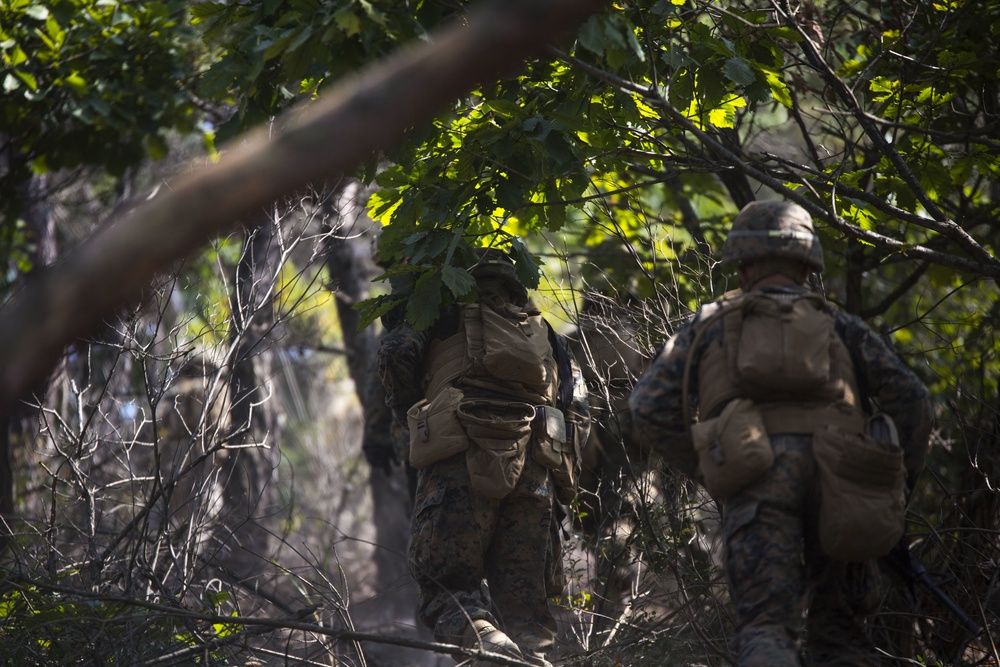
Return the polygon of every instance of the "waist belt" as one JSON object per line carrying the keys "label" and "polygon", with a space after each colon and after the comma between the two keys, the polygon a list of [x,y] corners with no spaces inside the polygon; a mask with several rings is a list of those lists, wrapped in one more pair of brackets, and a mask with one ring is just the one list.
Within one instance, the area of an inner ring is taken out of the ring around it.
{"label": "waist belt", "polygon": [[852,433],[863,433],[865,428],[865,417],[859,410],[834,405],[812,406],[794,406],[786,404],[775,405],[763,403],[757,405],[769,435],[790,434],[811,435],[825,426],[832,426]]}

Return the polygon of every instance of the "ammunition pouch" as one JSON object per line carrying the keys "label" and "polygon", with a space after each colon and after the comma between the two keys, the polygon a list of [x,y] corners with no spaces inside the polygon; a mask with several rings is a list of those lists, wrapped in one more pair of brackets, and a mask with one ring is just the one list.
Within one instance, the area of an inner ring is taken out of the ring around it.
{"label": "ammunition pouch", "polygon": [[691,438],[698,457],[700,471],[705,488],[716,501],[721,501],[738,492],[770,470],[775,456],[761,414],[750,399],[734,399],[727,404],[719,416],[691,425]]}
{"label": "ammunition pouch", "polygon": [[416,469],[424,468],[439,461],[469,449],[469,438],[456,416],[459,404],[463,401],[464,397],[462,390],[452,387],[447,387],[435,395],[430,401],[423,399],[411,407],[407,413],[407,419],[409,434],[409,461],[411,466]]}
{"label": "ammunition pouch", "polygon": [[498,305],[502,313],[491,307],[474,304],[464,306],[463,313],[468,353],[474,364],[481,364],[489,376],[503,382],[515,382],[531,387],[538,387],[552,381],[547,377],[545,359],[551,355],[545,324],[537,311],[524,311],[510,304]]}
{"label": "ammunition pouch", "polygon": [[580,463],[579,440],[579,427],[575,422],[567,420],[563,412],[552,406],[537,406],[533,426],[534,433],[532,451],[533,461],[551,471],[559,501],[566,504],[572,501],[576,494]]}
{"label": "ammunition pouch", "polygon": [[831,371],[830,343],[834,337],[833,318],[826,312],[824,298],[812,293],[790,296],[752,292],[743,296],[738,311],[734,309],[726,320],[726,348],[731,356],[730,362],[734,377],[748,390],[758,390],[764,397],[776,392],[806,392],[816,390],[829,382]]}

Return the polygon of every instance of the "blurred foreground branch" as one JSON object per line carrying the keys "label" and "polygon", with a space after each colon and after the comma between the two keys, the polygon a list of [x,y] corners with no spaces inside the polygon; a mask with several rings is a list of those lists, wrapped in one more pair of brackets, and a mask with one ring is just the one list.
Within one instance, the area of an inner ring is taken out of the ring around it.
{"label": "blurred foreground branch", "polygon": [[1,415],[51,371],[65,346],[85,334],[117,307],[137,298],[157,273],[227,230],[259,218],[254,214],[278,198],[346,172],[402,139],[409,128],[431,119],[436,112],[480,82],[505,73],[572,28],[603,3],[598,0],[510,0],[491,3],[470,14],[467,21],[443,30],[427,43],[405,48],[300,110],[282,115],[272,136],[264,128],[242,136],[217,164],[190,173],[169,184],[169,190],[116,219],[105,221],[98,232],[17,295],[0,314],[0,411]]}

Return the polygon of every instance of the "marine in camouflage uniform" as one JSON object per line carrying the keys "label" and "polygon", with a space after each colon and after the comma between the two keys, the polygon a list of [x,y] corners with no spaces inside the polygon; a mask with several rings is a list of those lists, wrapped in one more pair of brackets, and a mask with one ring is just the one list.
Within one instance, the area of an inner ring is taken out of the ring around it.
{"label": "marine in camouflage uniform", "polygon": [[[740,491],[722,501],[725,572],[737,616],[738,665],[750,667],[799,665],[803,643],[809,664],[866,666],[879,664],[862,628],[863,618],[873,598],[866,585],[873,570],[872,563],[834,562],[821,551],[817,531],[818,481],[810,434],[780,434],[768,427],[776,459],[769,471]],[[698,462],[684,417],[683,381],[686,363],[691,359],[689,400],[697,406],[700,364],[711,347],[723,344],[722,318],[715,318],[699,336],[697,331],[721,305],[716,303],[702,307],[668,342],[630,396],[630,407],[645,444],[661,453],[676,469],[696,477]],[[723,263],[739,265],[742,288],[799,294],[810,270],[823,270],[822,252],[808,213],[797,205],[781,202],[755,202],[742,209],[723,250]],[[926,388],[894,351],[859,318],[835,310],[835,331],[849,352],[859,390],[896,421],[910,490],[924,463],[932,421],[932,406]],[[803,611],[809,611],[803,628]]]}
{"label": "marine in camouflage uniform", "polygon": [[[465,452],[454,455],[419,469],[409,551],[411,573],[420,588],[418,617],[440,641],[517,656],[539,665],[549,665],[544,657],[554,646],[556,627],[547,599],[560,594],[564,585],[559,527],[555,512],[557,491],[551,471],[534,461],[529,451],[515,488],[499,501],[481,494],[471,483]],[[425,363],[432,343],[450,338],[458,329],[458,308],[447,309],[429,331],[419,332],[405,324],[385,335],[378,353],[379,374],[386,389],[387,402],[399,422],[405,422],[407,410],[426,396],[428,371]],[[484,264],[472,270],[481,294],[503,294],[516,303],[527,304],[527,292],[517,280],[509,262]],[[556,338],[572,367],[573,401],[569,411],[589,425],[585,386],[578,366],[560,339]],[[588,426],[577,431],[577,437],[587,438]]]}
{"label": "marine in camouflage uniform", "polygon": [[395,468],[403,468],[408,481],[409,496],[412,498],[415,487],[416,473],[407,463],[408,436],[405,425],[398,422],[387,404],[385,390],[377,371],[377,359],[373,358],[366,376],[363,401],[364,423],[362,442],[362,451],[372,469],[380,471],[386,476],[390,476]]}

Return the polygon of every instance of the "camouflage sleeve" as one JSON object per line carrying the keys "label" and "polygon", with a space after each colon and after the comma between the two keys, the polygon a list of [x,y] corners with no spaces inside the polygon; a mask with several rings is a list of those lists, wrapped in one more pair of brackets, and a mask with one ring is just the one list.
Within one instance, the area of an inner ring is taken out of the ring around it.
{"label": "camouflage sleeve", "polygon": [[837,330],[851,352],[862,393],[871,399],[875,408],[883,411],[895,421],[904,453],[906,466],[911,486],[924,466],[934,414],[929,393],[918,377],[894,350],[858,317],[840,312],[837,316]]}
{"label": "camouflage sleeve", "polygon": [[[666,461],[678,470],[693,477],[697,467],[697,458],[690,440],[683,412],[683,381],[685,366],[690,354],[696,331],[692,321],[682,327],[666,344],[648,369],[637,382],[629,398],[629,405],[632,416],[634,429],[641,444],[663,456]],[[692,380],[697,377],[697,369],[692,367],[691,376]],[[688,399],[693,405],[695,398],[692,394]]]}
{"label": "camouflage sleeve", "polygon": [[411,406],[424,397],[422,384],[423,360],[428,340],[426,334],[416,331],[408,325],[404,324],[385,334],[379,346],[377,354],[377,370],[385,391],[385,400],[397,422],[406,425],[406,412]]}

